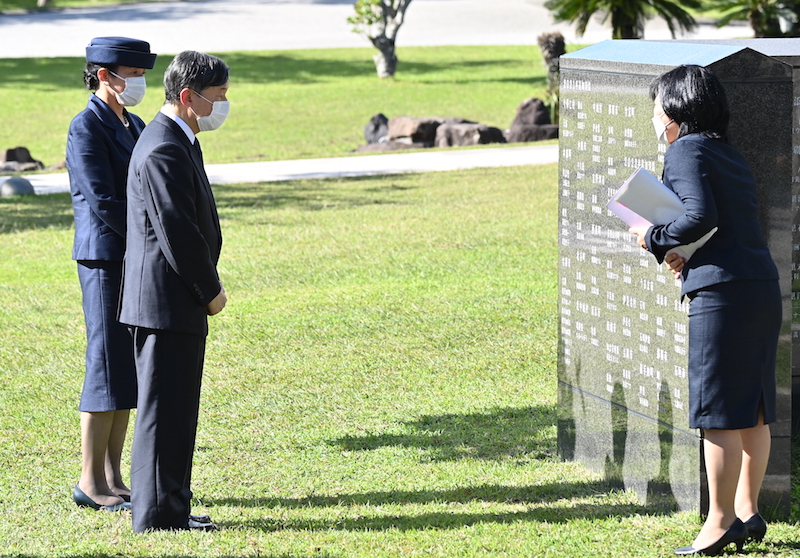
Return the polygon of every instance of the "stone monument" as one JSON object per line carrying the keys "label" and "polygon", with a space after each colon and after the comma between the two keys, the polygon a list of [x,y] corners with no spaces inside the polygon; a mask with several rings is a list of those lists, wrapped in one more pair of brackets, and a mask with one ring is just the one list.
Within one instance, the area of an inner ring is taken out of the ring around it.
{"label": "stone monument", "polygon": [[590,468],[603,473],[608,481],[637,493],[643,504],[679,509],[707,510],[700,432],[688,428],[688,302],[680,302],[680,286],[667,269],[636,245],[625,224],[607,210],[606,203],[627,177],[640,166],[660,177],[667,145],[657,141],[651,122],[652,106],[648,87],[656,76],[681,64],[695,64],[710,68],[724,84],[731,108],[730,140],[751,164],[758,186],[761,225],[779,271],[785,316],[778,354],[778,422],[772,425],[773,449],[761,499],[764,507],[789,515],[792,357],[792,276],[797,273],[794,216],[796,178],[792,170],[792,66],[742,45],[699,44],[686,42],[606,41],[561,57],[560,69],[559,260],[559,316],[558,446],[562,458],[579,460]]}

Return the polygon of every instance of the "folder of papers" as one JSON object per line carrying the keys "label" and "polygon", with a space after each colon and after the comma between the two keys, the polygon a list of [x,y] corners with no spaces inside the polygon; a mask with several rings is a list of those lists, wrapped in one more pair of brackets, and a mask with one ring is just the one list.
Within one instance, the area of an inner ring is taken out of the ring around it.
{"label": "folder of papers", "polygon": [[[653,175],[643,168],[639,166],[623,184],[607,204],[607,208],[616,215],[630,227],[661,225],[669,223],[684,214],[685,210],[682,202],[677,195]],[[687,261],[695,251],[705,244],[717,230],[716,227],[700,239],[690,244],[671,249],[668,253],[676,253]]]}

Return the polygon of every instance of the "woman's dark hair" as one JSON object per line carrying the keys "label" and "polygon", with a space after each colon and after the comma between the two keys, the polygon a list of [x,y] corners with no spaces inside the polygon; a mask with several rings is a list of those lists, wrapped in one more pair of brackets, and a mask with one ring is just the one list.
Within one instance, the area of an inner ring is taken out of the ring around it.
{"label": "woman's dark hair", "polygon": [[84,68],[83,77],[86,89],[90,91],[96,91],[99,89],[100,83],[97,73],[101,68],[105,68],[115,73],[119,72],[119,65],[106,65],[88,62]]}
{"label": "woman's dark hair", "polygon": [[650,96],[654,100],[658,97],[666,115],[679,125],[678,137],[696,133],[700,133],[710,138],[720,139],[727,142],[727,135],[730,113],[725,93],[721,83],[711,71],[703,67],[695,65],[682,65],[657,77],[652,83],[650,89]]}
{"label": "woman's dark hair", "polygon": [[176,56],[171,62],[164,74],[165,99],[166,103],[177,103],[180,98],[180,92],[185,88],[190,89],[200,94],[205,88],[225,85],[229,80],[229,67],[220,59],[212,55],[191,51],[184,51]]}

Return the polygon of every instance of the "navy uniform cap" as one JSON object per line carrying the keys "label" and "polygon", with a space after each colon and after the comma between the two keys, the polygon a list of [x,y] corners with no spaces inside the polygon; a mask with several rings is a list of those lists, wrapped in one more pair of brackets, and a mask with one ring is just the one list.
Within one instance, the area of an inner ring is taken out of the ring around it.
{"label": "navy uniform cap", "polygon": [[105,65],[119,65],[147,69],[153,69],[157,55],[150,52],[150,46],[148,42],[124,37],[98,37],[91,40],[86,49],[86,58],[87,62]]}

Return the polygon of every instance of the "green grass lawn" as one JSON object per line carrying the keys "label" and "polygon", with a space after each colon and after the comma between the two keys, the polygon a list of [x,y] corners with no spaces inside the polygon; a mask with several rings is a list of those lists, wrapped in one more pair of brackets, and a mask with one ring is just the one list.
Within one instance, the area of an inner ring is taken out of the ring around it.
{"label": "green grass lawn", "polygon": [[[69,497],[80,470],[78,397],[81,389],[84,333],[75,263],[71,261],[72,215],[68,194],[0,200],[0,391],[0,557],[325,557],[666,556],[691,541],[698,528],[698,515],[641,506],[634,494],[615,490],[577,463],[562,463],[556,454],[557,216],[557,168],[549,166],[215,187],[225,240],[220,270],[230,298],[228,308],[211,323],[194,480],[196,512],[209,512],[223,529],[215,533],[130,533],[130,517],[77,509]],[[208,163],[346,155],[363,141],[362,128],[373,114],[464,117],[502,128],[508,127],[521,100],[544,94],[545,72],[536,47],[462,47],[451,48],[401,48],[398,78],[380,81],[374,75],[371,48],[219,54],[232,66],[232,115],[222,130],[202,136]],[[82,58],[0,60],[0,148],[24,145],[48,165],[62,161],[69,119],[85,106],[87,93],[81,89]],[[765,543],[746,547],[761,557],[800,555],[800,534],[796,523],[772,523]],[[165,54],[148,76],[149,94],[137,112],[149,121],[162,102],[160,78],[171,57]]]}
{"label": "green grass lawn", "polygon": [[[512,124],[518,105],[528,97],[543,97],[546,86],[546,72],[537,46],[498,47],[413,47],[397,49],[400,63],[396,78],[381,80],[375,76],[372,48],[218,53],[231,66],[231,114],[223,128],[202,136],[207,163],[292,159],[346,155],[364,142],[363,127],[377,112],[392,116],[456,116],[504,129]],[[0,150],[23,145],[48,167],[64,160],[66,136],[71,118],[85,108],[89,93],[82,86],[83,58],[43,58],[39,59],[0,59]],[[148,94],[133,111],[149,122],[163,103],[162,75],[175,53],[160,53],[155,68],[147,73]]]}
{"label": "green grass lawn", "polygon": [[[0,557],[376,557],[665,556],[691,540],[698,527],[698,515],[642,507],[633,494],[614,490],[577,463],[561,462],[556,453],[557,202],[556,165],[540,166],[352,179],[218,186],[216,191],[225,241],[220,269],[230,300],[224,313],[212,319],[194,473],[195,511],[210,513],[223,529],[215,533],[130,533],[130,517],[76,508],[69,496],[80,470],[77,403],[82,381],[83,326],[75,264],[69,260],[72,234],[69,195],[0,199],[0,280],[4,294],[0,319]],[[760,556],[800,555],[800,534],[795,524],[772,523],[765,543],[747,546]]]}

